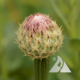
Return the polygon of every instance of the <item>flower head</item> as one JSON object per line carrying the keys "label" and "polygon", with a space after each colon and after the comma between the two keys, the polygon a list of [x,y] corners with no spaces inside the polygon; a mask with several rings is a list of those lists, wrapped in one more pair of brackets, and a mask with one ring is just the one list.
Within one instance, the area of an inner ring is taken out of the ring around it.
{"label": "flower head", "polygon": [[40,59],[48,57],[51,55],[53,55],[60,47],[62,43],[63,39],[62,32],[61,30],[54,21],[53,21],[46,15],[40,13],[36,13],[36,14],[31,15],[27,18],[26,18],[22,24],[20,26],[19,30],[17,32],[17,37],[18,35],[17,42],[18,43],[20,48],[25,52],[25,55],[29,56],[34,59],[35,58],[40,58]]}

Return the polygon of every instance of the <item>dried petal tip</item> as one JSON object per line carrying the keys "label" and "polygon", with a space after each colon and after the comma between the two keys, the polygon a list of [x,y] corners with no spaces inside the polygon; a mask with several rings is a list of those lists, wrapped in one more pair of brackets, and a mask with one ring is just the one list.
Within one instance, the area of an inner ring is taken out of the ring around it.
{"label": "dried petal tip", "polygon": [[31,15],[27,18],[26,18],[22,24],[20,26],[19,30],[17,32],[17,37],[18,35],[17,42],[18,43],[20,48],[24,51],[27,56],[29,56],[34,59],[36,58],[40,59],[48,57],[51,55],[52,55],[57,51],[58,51],[61,46],[63,39],[61,28],[57,27],[59,26],[47,16],[43,14],[39,13],[38,13]]}

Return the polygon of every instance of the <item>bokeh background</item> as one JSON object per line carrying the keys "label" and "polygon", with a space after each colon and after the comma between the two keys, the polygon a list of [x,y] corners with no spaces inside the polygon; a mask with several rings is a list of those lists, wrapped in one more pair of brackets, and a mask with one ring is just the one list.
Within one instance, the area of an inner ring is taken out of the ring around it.
{"label": "bokeh background", "polygon": [[57,59],[54,61],[52,60],[54,56],[55,56],[59,55],[63,60],[67,64],[71,71],[71,73],[59,73],[61,72],[55,73],[49,73],[49,80],[80,80],[80,0],[0,0],[0,80],[35,80],[34,77],[34,61],[29,58],[30,57],[24,56],[23,52],[19,49],[17,44],[15,43],[14,42],[17,37],[15,33],[19,27],[18,21],[20,23],[27,17],[32,14],[40,12],[41,13],[49,15],[54,21],[56,21],[60,28],[62,25],[63,31],[63,35],[65,35],[65,39],[64,39],[62,47],[61,46],[60,51],[56,52],[56,54],[52,56],[51,55],[50,69],[52,68],[54,64],[57,60]]}

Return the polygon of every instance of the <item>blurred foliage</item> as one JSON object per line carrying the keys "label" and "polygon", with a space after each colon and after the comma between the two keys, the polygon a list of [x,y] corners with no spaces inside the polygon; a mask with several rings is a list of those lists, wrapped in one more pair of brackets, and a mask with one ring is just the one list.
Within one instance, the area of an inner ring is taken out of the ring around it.
{"label": "blurred foliage", "polygon": [[80,0],[43,0],[45,1],[41,0],[0,0],[0,80],[34,80],[34,62],[29,57],[25,57],[23,53],[18,47],[18,45],[14,43],[16,38],[16,34],[15,33],[18,28],[19,27],[18,22],[22,23],[22,22],[25,18],[26,17],[30,15],[38,12],[49,15],[53,20],[57,22],[59,26],[62,26],[64,30],[63,29],[63,34],[64,34],[66,38],[64,40],[63,47],[59,50],[61,51],[56,52],[56,54],[52,56],[51,57],[50,70],[55,62],[52,61],[53,56],[58,55],[62,57],[63,61],[65,61],[67,65],[68,65],[72,72],[70,73],[50,73],[49,78],[49,80],[80,80]]}

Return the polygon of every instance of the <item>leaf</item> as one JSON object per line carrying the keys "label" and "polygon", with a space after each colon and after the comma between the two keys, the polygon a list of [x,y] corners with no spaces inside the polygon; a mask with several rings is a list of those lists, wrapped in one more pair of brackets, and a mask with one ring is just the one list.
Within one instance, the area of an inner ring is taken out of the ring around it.
{"label": "leaf", "polygon": [[75,51],[79,52],[80,50],[80,40],[78,39],[74,39],[70,40],[70,41],[68,45],[68,48],[70,52],[77,52]]}
{"label": "leaf", "polygon": [[75,80],[70,74],[66,74],[58,73],[58,75],[57,75],[59,79],[60,80]]}
{"label": "leaf", "polygon": [[26,4],[32,6],[38,7],[40,5],[41,1],[39,0],[32,0],[34,1],[30,0],[19,0],[17,1],[21,4],[25,4],[24,5]]}
{"label": "leaf", "polygon": [[[65,61],[66,63],[70,68],[74,68],[74,65],[72,60],[71,57],[69,55],[66,55],[68,53],[60,51],[58,55],[60,55],[64,62]],[[66,53],[66,54],[65,53]]]}

